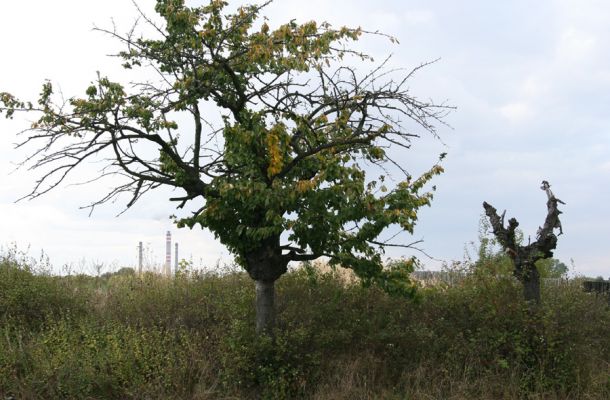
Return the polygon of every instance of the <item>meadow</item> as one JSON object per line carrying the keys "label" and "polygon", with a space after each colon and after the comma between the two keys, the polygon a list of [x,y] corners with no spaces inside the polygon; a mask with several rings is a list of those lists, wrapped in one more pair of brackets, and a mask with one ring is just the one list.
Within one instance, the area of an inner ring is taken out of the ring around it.
{"label": "meadow", "polygon": [[214,274],[183,271],[172,280],[149,272],[139,276],[128,269],[98,277],[83,275],[55,276],[33,269],[27,263],[5,257],[0,264],[0,399],[370,399],[610,399],[610,308],[605,297],[584,293],[579,279],[543,287],[543,305],[534,311],[522,301],[521,288],[513,278],[475,269],[457,284],[421,287],[415,300],[393,297],[375,288],[365,288],[335,272],[321,272],[314,268],[301,268],[279,279],[277,289],[278,320],[274,339],[254,334],[254,285],[248,276],[237,271]]}

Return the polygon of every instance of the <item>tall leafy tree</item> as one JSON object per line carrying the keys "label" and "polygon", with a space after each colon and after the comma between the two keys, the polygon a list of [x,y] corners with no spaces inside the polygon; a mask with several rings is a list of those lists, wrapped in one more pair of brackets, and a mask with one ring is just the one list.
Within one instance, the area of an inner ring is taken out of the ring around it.
{"label": "tall leafy tree", "polygon": [[[126,69],[146,68],[156,71],[158,79],[125,85],[99,75],[82,96],[59,103],[51,83],[45,83],[37,103],[27,103],[7,93],[0,93],[0,110],[8,117],[19,111],[38,114],[22,144],[39,144],[26,163],[43,172],[28,198],[35,198],[58,186],[72,171],[91,158],[107,157],[103,175],[119,174],[124,180],[92,205],[92,207],[128,193],[127,209],[132,206],[148,191],[163,186],[177,188],[184,194],[171,198],[181,210],[186,204],[197,204],[174,219],[178,226],[208,228],[232,253],[256,283],[257,331],[270,330],[274,319],[274,283],[287,269],[288,263],[327,257],[330,263],[353,269],[365,284],[377,283],[390,292],[409,293],[413,290],[408,278],[410,261],[385,269],[381,260],[384,248],[398,244],[382,240],[384,231],[393,225],[412,233],[419,207],[431,204],[432,192],[422,192],[426,183],[443,169],[437,164],[417,179],[410,176],[398,161],[389,158],[388,146],[409,148],[411,140],[424,131],[436,135],[434,126],[451,108],[411,97],[406,83],[415,71],[388,71],[382,63],[363,73],[344,64],[348,57],[362,63],[373,60],[349,46],[367,32],[344,27],[336,29],[327,24],[290,22],[272,29],[259,13],[268,3],[244,6],[229,14],[224,1],[212,0],[202,7],[187,7],[182,0],[157,0],[156,11],[162,19],[158,23],[141,12],[141,16],[157,33],[151,38],[105,30],[126,46],[119,54]],[[404,175],[397,184],[384,186],[386,165],[397,167]],[[366,174],[378,166],[379,175]]]}

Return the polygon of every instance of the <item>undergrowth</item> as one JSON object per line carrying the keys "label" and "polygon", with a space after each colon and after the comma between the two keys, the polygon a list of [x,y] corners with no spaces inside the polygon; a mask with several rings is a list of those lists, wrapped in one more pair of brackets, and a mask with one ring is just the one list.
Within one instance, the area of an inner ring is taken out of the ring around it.
{"label": "undergrowth", "polygon": [[0,265],[0,398],[37,399],[61,398],[68,399],[346,399],[610,399],[610,312],[606,298],[584,294],[578,281],[543,288],[543,306],[534,311],[521,301],[521,289],[513,279],[472,273],[456,285],[421,288],[417,301],[391,297],[374,288],[364,288],[333,275],[304,269],[289,273],[277,282],[278,321],[274,339],[254,335],[254,290],[252,281],[244,274],[206,275],[184,274],[172,280],[151,274],[120,274],[99,278],[82,275],[58,277],[34,273],[23,265],[5,260]]}

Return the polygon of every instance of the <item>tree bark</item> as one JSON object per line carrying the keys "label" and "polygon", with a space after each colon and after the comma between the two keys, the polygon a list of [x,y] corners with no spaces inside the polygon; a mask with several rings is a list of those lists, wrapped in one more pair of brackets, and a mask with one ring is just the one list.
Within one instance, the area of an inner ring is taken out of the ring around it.
{"label": "tree bark", "polygon": [[541,300],[540,289],[540,275],[538,270],[535,265],[531,265],[523,275],[521,279],[520,279],[523,285],[523,291],[525,301],[536,303],[534,304],[539,304]]}
{"label": "tree bark", "polygon": [[256,289],[256,334],[272,334],[275,321],[275,316],[274,299],[275,295],[274,290],[275,281],[255,280]]}
{"label": "tree bark", "polygon": [[273,237],[268,239],[257,249],[245,255],[245,259],[246,263],[245,267],[250,277],[255,281],[256,293],[256,330],[257,334],[272,334],[275,320],[274,294],[274,287],[276,280],[280,278],[287,270],[289,259],[282,255],[282,251],[279,244],[279,237]]}

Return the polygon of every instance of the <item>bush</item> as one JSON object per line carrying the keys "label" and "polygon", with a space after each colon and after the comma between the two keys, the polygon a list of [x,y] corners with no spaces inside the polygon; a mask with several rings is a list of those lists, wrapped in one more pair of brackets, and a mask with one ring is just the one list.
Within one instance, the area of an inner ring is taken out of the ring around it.
{"label": "bush", "polygon": [[484,273],[467,274],[458,284],[420,288],[418,301],[388,295],[377,288],[365,288],[336,274],[301,269],[283,276],[277,283],[278,319],[274,339],[254,335],[254,286],[245,273],[218,275],[183,274],[173,280],[155,275],[115,274],[105,279],[82,276],[56,277],[35,274],[23,267],[2,264],[0,300],[3,323],[0,329],[0,396],[30,399],[56,398],[211,399],[234,398],[305,399],[502,398],[596,399],[610,398],[610,309],[604,297],[583,293],[580,281],[543,287],[543,306],[534,310],[522,302],[520,285],[510,276]]}
{"label": "bush", "polygon": [[232,328],[222,342],[221,361],[222,365],[221,376],[223,385],[229,390],[248,393],[250,398],[259,397],[263,399],[288,399],[304,397],[314,387],[318,377],[320,361],[320,353],[319,348],[315,346],[314,335],[305,329],[299,328],[276,332],[273,338],[269,336],[257,336],[250,325],[236,321]]}
{"label": "bush", "polygon": [[34,274],[27,265],[19,265],[12,261],[6,259],[0,262],[0,320],[10,320],[21,323],[32,329],[39,327],[47,318],[54,318],[66,314],[82,314],[86,312],[86,304],[89,298],[88,291],[79,285],[73,285],[67,280],[61,278]]}
{"label": "bush", "polygon": [[5,392],[15,393],[26,388],[44,398],[98,398],[103,399],[183,397],[190,393],[200,378],[198,371],[205,370],[205,360],[196,356],[205,349],[205,342],[198,333],[182,329],[165,330],[151,327],[141,328],[112,323],[100,325],[92,321],[63,318],[47,324],[36,336],[30,337],[27,343],[16,346],[12,339],[5,342],[4,350],[0,351],[4,381],[0,381],[0,386]]}

